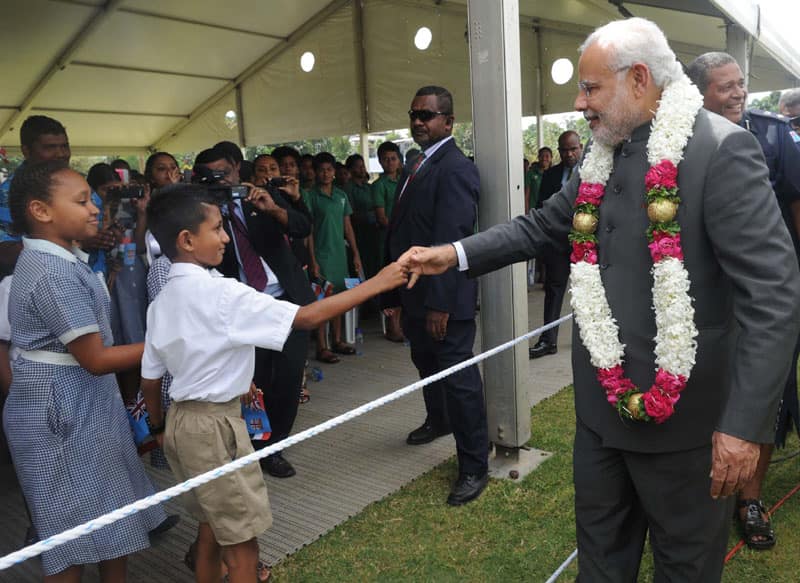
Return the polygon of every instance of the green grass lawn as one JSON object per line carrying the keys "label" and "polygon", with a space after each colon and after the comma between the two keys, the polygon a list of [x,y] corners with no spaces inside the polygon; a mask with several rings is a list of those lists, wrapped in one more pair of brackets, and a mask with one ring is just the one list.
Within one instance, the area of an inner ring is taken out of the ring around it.
{"label": "green grass lawn", "polygon": [[[567,388],[533,408],[531,445],[555,454],[521,482],[492,480],[480,499],[460,508],[447,507],[444,502],[456,472],[454,459],[444,463],[391,496],[366,508],[363,512],[274,568],[274,581],[437,581],[545,581],[575,547],[571,450],[574,431],[574,412],[571,388]],[[793,526],[800,523],[800,492],[781,507],[772,521],[779,541],[775,549],[763,553],[743,549],[725,568],[724,582],[758,581],[793,582],[798,580],[796,564],[800,551],[800,535]],[[800,456],[772,467],[763,491],[766,505],[771,506],[800,481]],[[646,556],[639,580],[652,581],[652,561]],[[776,452],[776,459],[799,448],[797,437],[791,437],[786,450]],[[574,562],[558,581],[573,581],[578,571]],[[732,528],[730,548],[739,540]]]}

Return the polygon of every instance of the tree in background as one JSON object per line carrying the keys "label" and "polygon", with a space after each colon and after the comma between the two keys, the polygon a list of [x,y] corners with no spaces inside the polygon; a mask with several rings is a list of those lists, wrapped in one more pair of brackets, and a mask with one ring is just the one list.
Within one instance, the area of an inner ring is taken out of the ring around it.
{"label": "tree in background", "polygon": [[758,109],[775,113],[779,113],[778,103],[781,95],[781,91],[772,91],[769,95],[759,99],[755,99],[749,104],[749,108]]}

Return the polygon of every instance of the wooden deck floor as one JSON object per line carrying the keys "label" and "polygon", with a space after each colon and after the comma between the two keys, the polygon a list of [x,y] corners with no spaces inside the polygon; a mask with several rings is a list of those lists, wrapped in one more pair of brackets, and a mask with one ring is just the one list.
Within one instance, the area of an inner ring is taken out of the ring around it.
{"label": "wooden deck floor", "polygon": [[[284,453],[298,471],[295,477],[283,481],[265,475],[274,517],[274,526],[260,537],[261,558],[272,565],[320,537],[370,504],[392,493],[453,455],[455,450],[452,437],[443,438],[425,446],[410,447],[405,444],[406,434],[424,420],[422,395],[418,392],[289,449]],[[381,338],[378,323],[374,320],[364,323],[366,337],[363,356],[344,357],[340,364],[321,365],[325,379],[317,383],[309,382],[312,400],[301,406],[294,430],[305,429],[408,384],[418,378],[405,346],[388,342]],[[129,565],[130,581],[134,583],[190,582],[194,579],[181,560],[195,534],[196,524],[183,510],[178,502],[167,503],[168,511],[182,515],[180,524],[162,537],[153,547],[131,558]],[[21,547],[27,523],[20,493],[11,466],[0,466],[0,557]],[[571,380],[569,349],[572,328],[566,325],[559,337],[560,352],[556,355],[530,362],[531,379],[530,399],[531,405],[559,389]],[[39,562],[35,559],[5,571],[0,571],[0,583],[24,583],[41,580]],[[529,320],[532,328],[541,324],[543,295],[539,285],[529,296]],[[168,472],[149,470],[158,487],[171,486],[174,481]],[[83,581],[97,581],[96,571],[88,569]],[[448,492],[442,490],[443,505]]]}

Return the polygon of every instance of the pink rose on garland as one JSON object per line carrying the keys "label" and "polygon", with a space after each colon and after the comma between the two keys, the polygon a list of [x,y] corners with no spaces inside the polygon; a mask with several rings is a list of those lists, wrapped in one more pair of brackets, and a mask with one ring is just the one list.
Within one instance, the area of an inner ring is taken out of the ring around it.
{"label": "pink rose on garland", "polygon": [[573,249],[570,258],[571,262],[574,263],[584,261],[590,264],[597,264],[598,258],[595,243],[590,241],[584,242],[572,242]]}
{"label": "pink rose on garland", "polygon": [[681,375],[675,375],[659,368],[656,374],[654,386],[675,399],[680,392],[686,387],[686,378]]}
{"label": "pink rose on garland", "polygon": [[657,389],[651,389],[645,393],[642,399],[644,403],[647,414],[658,424],[665,422],[674,412],[674,401],[667,395]]}
{"label": "pink rose on garland", "polygon": [[598,369],[597,374],[598,380],[605,390],[608,402],[613,405],[617,404],[618,397],[636,388],[633,382],[624,376],[624,371],[621,365],[617,365],[611,368]]}
{"label": "pink rose on garland", "polygon": [[668,189],[677,188],[677,168],[673,163],[668,160],[663,160],[656,165],[651,167],[647,172],[645,176],[645,184],[648,191],[656,187],[662,187]]}
{"label": "pink rose on garland", "polygon": [[682,261],[684,258],[681,246],[680,233],[673,234],[662,231],[655,231],[653,234],[653,241],[648,245],[654,263],[659,263],[663,258],[672,257]]}
{"label": "pink rose on garland", "polygon": [[595,206],[599,206],[603,198],[605,190],[604,185],[597,183],[588,183],[582,182],[579,187],[578,194],[575,205],[587,203]]}

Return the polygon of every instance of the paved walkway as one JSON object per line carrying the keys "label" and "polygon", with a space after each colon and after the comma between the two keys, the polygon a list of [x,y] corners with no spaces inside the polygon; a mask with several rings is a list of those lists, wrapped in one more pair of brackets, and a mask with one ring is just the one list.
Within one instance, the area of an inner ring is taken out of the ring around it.
{"label": "paved walkway", "polygon": [[[404,442],[408,431],[418,426],[425,417],[421,392],[407,397],[289,449],[285,455],[299,471],[294,478],[281,480],[266,476],[275,525],[260,538],[261,558],[273,565],[361,511],[369,504],[385,497],[452,456],[455,448],[452,437],[442,438],[427,446],[409,447]],[[340,364],[322,366],[324,379],[317,383],[309,382],[312,400],[301,407],[295,428],[298,432],[408,384],[418,378],[405,346],[382,340],[377,320],[364,322],[366,338],[363,356],[344,357]],[[181,523],[157,542],[154,547],[133,557],[129,569],[131,582],[192,582],[193,578],[182,562],[184,554],[195,534],[196,524],[175,502],[167,504],[169,512],[181,514]],[[570,350],[571,328],[569,324],[560,334],[558,354],[530,362],[530,401],[532,405],[571,382]],[[21,546],[27,522],[20,493],[10,466],[0,467],[0,557]],[[0,582],[19,583],[40,581],[39,563],[34,559],[12,569],[0,572]],[[539,285],[529,295],[529,320],[531,328],[541,325],[543,294]],[[152,470],[150,475],[161,488],[174,482],[170,473]],[[84,581],[97,581],[96,571],[89,569],[84,577]],[[441,498],[443,505],[448,492],[442,490]]]}

